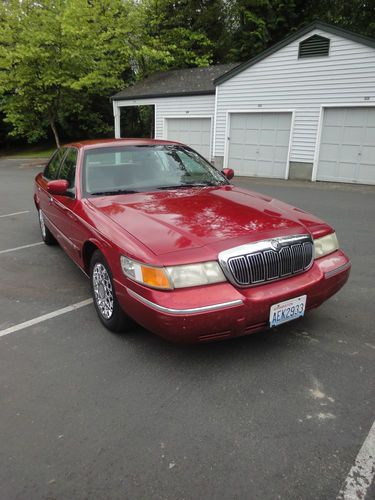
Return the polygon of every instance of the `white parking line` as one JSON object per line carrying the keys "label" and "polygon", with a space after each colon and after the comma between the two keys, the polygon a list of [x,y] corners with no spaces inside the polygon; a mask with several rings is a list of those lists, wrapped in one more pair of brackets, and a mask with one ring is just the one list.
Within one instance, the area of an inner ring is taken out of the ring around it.
{"label": "white parking line", "polygon": [[355,464],[351,468],[342,489],[336,499],[345,500],[352,500],[365,499],[367,491],[371,485],[375,474],[375,420],[369,432],[369,433],[360,450],[356,458]]}
{"label": "white parking line", "polygon": [[44,244],[44,242],[39,242],[31,244],[30,244],[17,247],[9,249],[3,250],[0,251],[0,255],[1,254],[7,253],[19,250]]}
{"label": "white parking line", "polygon": [[8,214],[0,215],[0,218],[10,217],[11,216],[23,214],[31,212],[28,209],[27,211],[23,211],[11,213]]}
{"label": "white parking line", "polygon": [[0,337],[8,335],[15,332],[26,328],[55,317],[78,309],[92,303],[92,299],[90,298],[63,308],[43,315],[8,328],[0,331]]}

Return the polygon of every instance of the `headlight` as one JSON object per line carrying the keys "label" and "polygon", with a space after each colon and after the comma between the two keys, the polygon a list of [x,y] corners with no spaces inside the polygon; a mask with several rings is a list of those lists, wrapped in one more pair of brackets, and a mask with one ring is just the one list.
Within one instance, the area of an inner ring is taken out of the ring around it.
{"label": "headlight", "polygon": [[168,289],[190,287],[227,281],[218,263],[215,261],[196,264],[166,267],[168,268],[148,266],[121,255],[121,266],[124,273],[127,277],[145,285],[161,289]]}
{"label": "headlight", "polygon": [[314,240],[315,254],[315,258],[317,259],[324,256],[329,254],[339,249],[339,244],[335,232],[325,236]]}
{"label": "headlight", "polygon": [[167,271],[175,288],[180,288],[203,285],[226,281],[219,264],[215,261],[197,264],[185,265],[169,267],[168,266]]}

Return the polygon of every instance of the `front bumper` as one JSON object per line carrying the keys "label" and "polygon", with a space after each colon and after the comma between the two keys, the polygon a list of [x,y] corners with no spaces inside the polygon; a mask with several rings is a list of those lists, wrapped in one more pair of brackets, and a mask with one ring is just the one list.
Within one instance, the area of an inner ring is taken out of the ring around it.
{"label": "front bumper", "polygon": [[342,251],[338,251],[315,261],[312,267],[305,273],[282,280],[244,289],[236,288],[229,283],[167,291],[152,290],[130,281],[125,284],[115,280],[116,295],[122,308],[136,321],[145,328],[169,340],[176,342],[205,342],[244,335],[267,328],[268,324],[270,307],[274,304],[302,295],[307,295],[306,310],[315,308],[337,292],[347,281],[350,271],[350,261]]}

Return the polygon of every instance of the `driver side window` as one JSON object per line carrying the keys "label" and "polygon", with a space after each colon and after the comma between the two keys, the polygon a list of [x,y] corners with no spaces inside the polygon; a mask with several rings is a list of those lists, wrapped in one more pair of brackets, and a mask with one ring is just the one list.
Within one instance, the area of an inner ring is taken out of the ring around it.
{"label": "driver side window", "polygon": [[57,177],[57,175],[61,162],[66,150],[65,148],[61,148],[55,152],[53,156],[47,165],[45,169],[43,174],[46,179],[51,180],[55,180]]}
{"label": "driver side window", "polygon": [[74,148],[69,148],[62,163],[58,176],[59,179],[63,179],[69,182],[68,190],[73,193],[75,185],[75,175],[77,159],[78,154],[78,150]]}

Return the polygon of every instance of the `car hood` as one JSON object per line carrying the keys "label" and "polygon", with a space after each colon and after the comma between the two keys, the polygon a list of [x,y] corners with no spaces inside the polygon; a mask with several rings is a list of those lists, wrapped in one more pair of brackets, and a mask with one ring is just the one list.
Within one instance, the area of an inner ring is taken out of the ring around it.
{"label": "car hood", "polygon": [[178,251],[195,249],[207,246],[219,251],[245,243],[275,237],[318,232],[322,235],[330,231],[329,227],[319,219],[303,211],[275,199],[230,185],[211,188],[191,188],[90,198],[89,203],[112,221],[145,245],[157,256]]}

